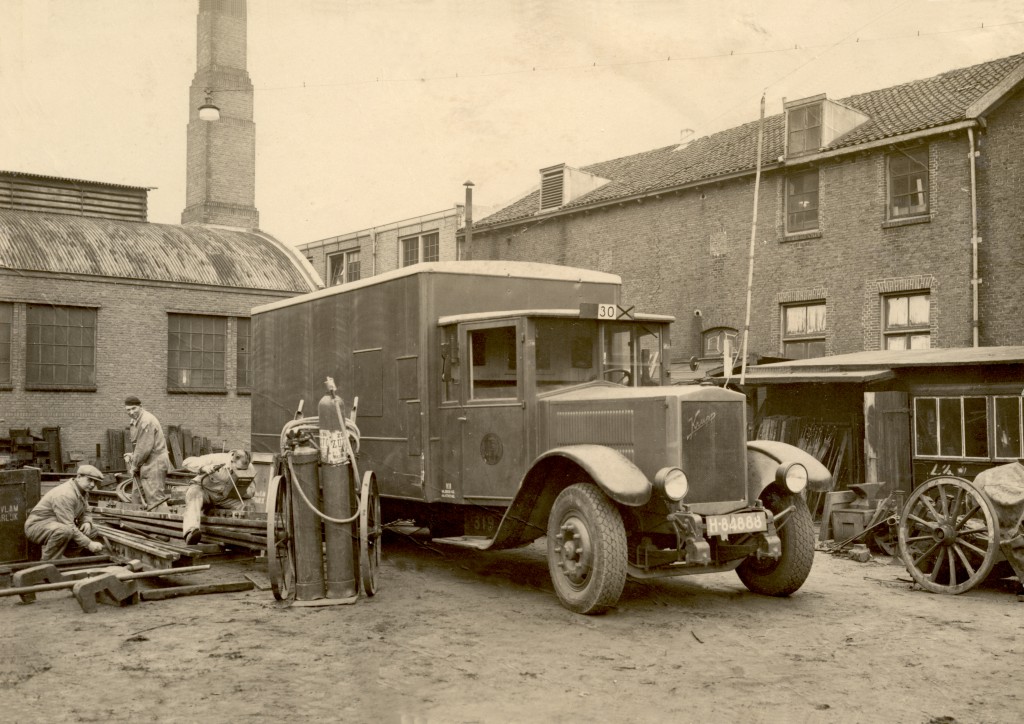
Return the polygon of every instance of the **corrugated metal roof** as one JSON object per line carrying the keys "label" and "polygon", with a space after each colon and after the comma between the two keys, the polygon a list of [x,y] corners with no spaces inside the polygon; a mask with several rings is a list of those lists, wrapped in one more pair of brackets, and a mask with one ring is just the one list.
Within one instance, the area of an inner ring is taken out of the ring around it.
{"label": "corrugated metal roof", "polygon": [[237,288],[307,293],[320,287],[315,273],[297,251],[261,232],[235,230],[198,225],[171,225],[121,221],[0,209],[0,268],[20,270],[210,285]]}
{"label": "corrugated metal roof", "polygon": [[[842,149],[968,120],[967,110],[996,87],[1024,62],[1024,53],[954,70],[929,78],[852,96],[836,101],[870,116],[867,122],[836,140],[823,151]],[[718,178],[740,172],[752,172],[756,165],[758,120],[695,140],[683,147],[673,145],[583,167],[584,171],[608,179],[609,183],[564,205],[561,210],[578,209]],[[539,192],[538,188],[512,204],[474,223],[476,229],[529,219],[539,214]],[[785,117],[782,113],[766,117],[762,164],[772,164],[785,153]]]}

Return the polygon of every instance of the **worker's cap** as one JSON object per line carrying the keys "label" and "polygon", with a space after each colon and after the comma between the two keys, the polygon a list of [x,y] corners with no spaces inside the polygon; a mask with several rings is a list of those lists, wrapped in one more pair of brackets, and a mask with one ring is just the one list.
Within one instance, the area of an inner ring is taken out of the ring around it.
{"label": "worker's cap", "polygon": [[125,406],[137,406],[141,405],[141,400],[136,396],[132,395],[125,398],[124,403]]}
{"label": "worker's cap", "polygon": [[77,475],[86,477],[98,482],[104,482],[104,475],[99,469],[91,465],[83,464],[77,468]]}

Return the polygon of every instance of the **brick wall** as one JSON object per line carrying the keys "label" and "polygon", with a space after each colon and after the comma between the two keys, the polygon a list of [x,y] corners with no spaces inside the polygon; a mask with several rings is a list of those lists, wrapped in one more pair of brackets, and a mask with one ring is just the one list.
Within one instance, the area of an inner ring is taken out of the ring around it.
{"label": "brick wall", "polygon": [[[253,306],[284,298],[284,294],[245,292],[207,287],[175,287],[168,284],[131,282],[119,279],[57,278],[52,276],[15,274],[0,270],[0,301],[14,302],[12,361],[13,390],[0,390],[0,435],[12,428],[28,427],[38,436],[43,426],[60,426],[63,450],[80,452],[90,459],[95,458],[97,445],[101,445],[100,460],[106,456],[106,429],[127,426],[123,398],[135,393],[164,426],[181,425],[221,446],[249,448],[250,396],[236,390],[236,317],[248,317]],[[26,303],[96,306],[96,392],[25,390],[25,329]],[[227,390],[224,394],[171,394],[167,392],[167,315],[171,312],[228,316],[225,362]]]}
{"label": "brick wall", "polygon": [[[886,224],[887,182],[885,149],[851,155],[819,164],[819,232],[787,237],[785,233],[784,173],[775,170],[762,176],[755,248],[749,350],[765,355],[781,355],[781,305],[786,302],[825,300],[827,311],[826,349],[833,355],[881,347],[881,294],[902,291],[928,291],[931,296],[931,334],[934,347],[968,346],[971,342],[970,186],[966,133],[929,138],[930,216],[926,223]],[[561,217],[529,220],[505,229],[474,230],[471,258],[539,261],[591,268],[622,275],[625,301],[644,311],[673,314],[673,359],[678,362],[701,354],[701,331],[721,326],[744,330],[754,181],[752,176]],[[1019,336],[992,333],[986,344],[1019,344]],[[1006,142],[1004,164],[1020,166],[1013,143]],[[1004,313],[990,302],[987,313],[996,318]]]}

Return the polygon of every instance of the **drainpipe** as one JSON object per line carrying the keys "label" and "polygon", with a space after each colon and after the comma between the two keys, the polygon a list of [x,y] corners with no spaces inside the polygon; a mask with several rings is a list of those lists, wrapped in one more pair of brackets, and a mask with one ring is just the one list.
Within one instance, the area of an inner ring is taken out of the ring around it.
{"label": "drainpipe", "polygon": [[978,235],[977,206],[976,163],[977,152],[975,147],[974,128],[967,128],[968,134],[970,158],[970,176],[971,186],[970,190],[972,235],[971,239],[972,253],[972,277],[971,282],[973,299],[972,304],[972,344],[975,348],[979,347],[979,286],[982,281],[979,277],[978,248],[981,241]]}
{"label": "drainpipe", "polygon": [[372,272],[371,276],[376,276],[377,272],[377,260],[378,256],[377,243],[377,237],[376,226],[371,227],[372,259]]}
{"label": "drainpipe", "polygon": [[460,260],[466,256],[466,254],[472,256],[471,246],[473,227],[473,210],[472,206],[473,202],[473,182],[469,181],[464,183],[465,191],[465,207],[464,211],[465,219],[464,230],[463,253],[459,255]]}

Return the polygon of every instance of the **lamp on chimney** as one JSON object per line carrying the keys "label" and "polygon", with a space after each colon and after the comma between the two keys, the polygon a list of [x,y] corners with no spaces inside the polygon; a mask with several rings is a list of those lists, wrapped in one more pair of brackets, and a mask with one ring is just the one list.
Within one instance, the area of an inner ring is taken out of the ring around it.
{"label": "lamp on chimney", "polygon": [[212,94],[213,90],[208,87],[205,91],[206,95],[204,103],[198,109],[198,116],[200,120],[212,122],[220,120],[220,111],[219,107],[213,104]]}

